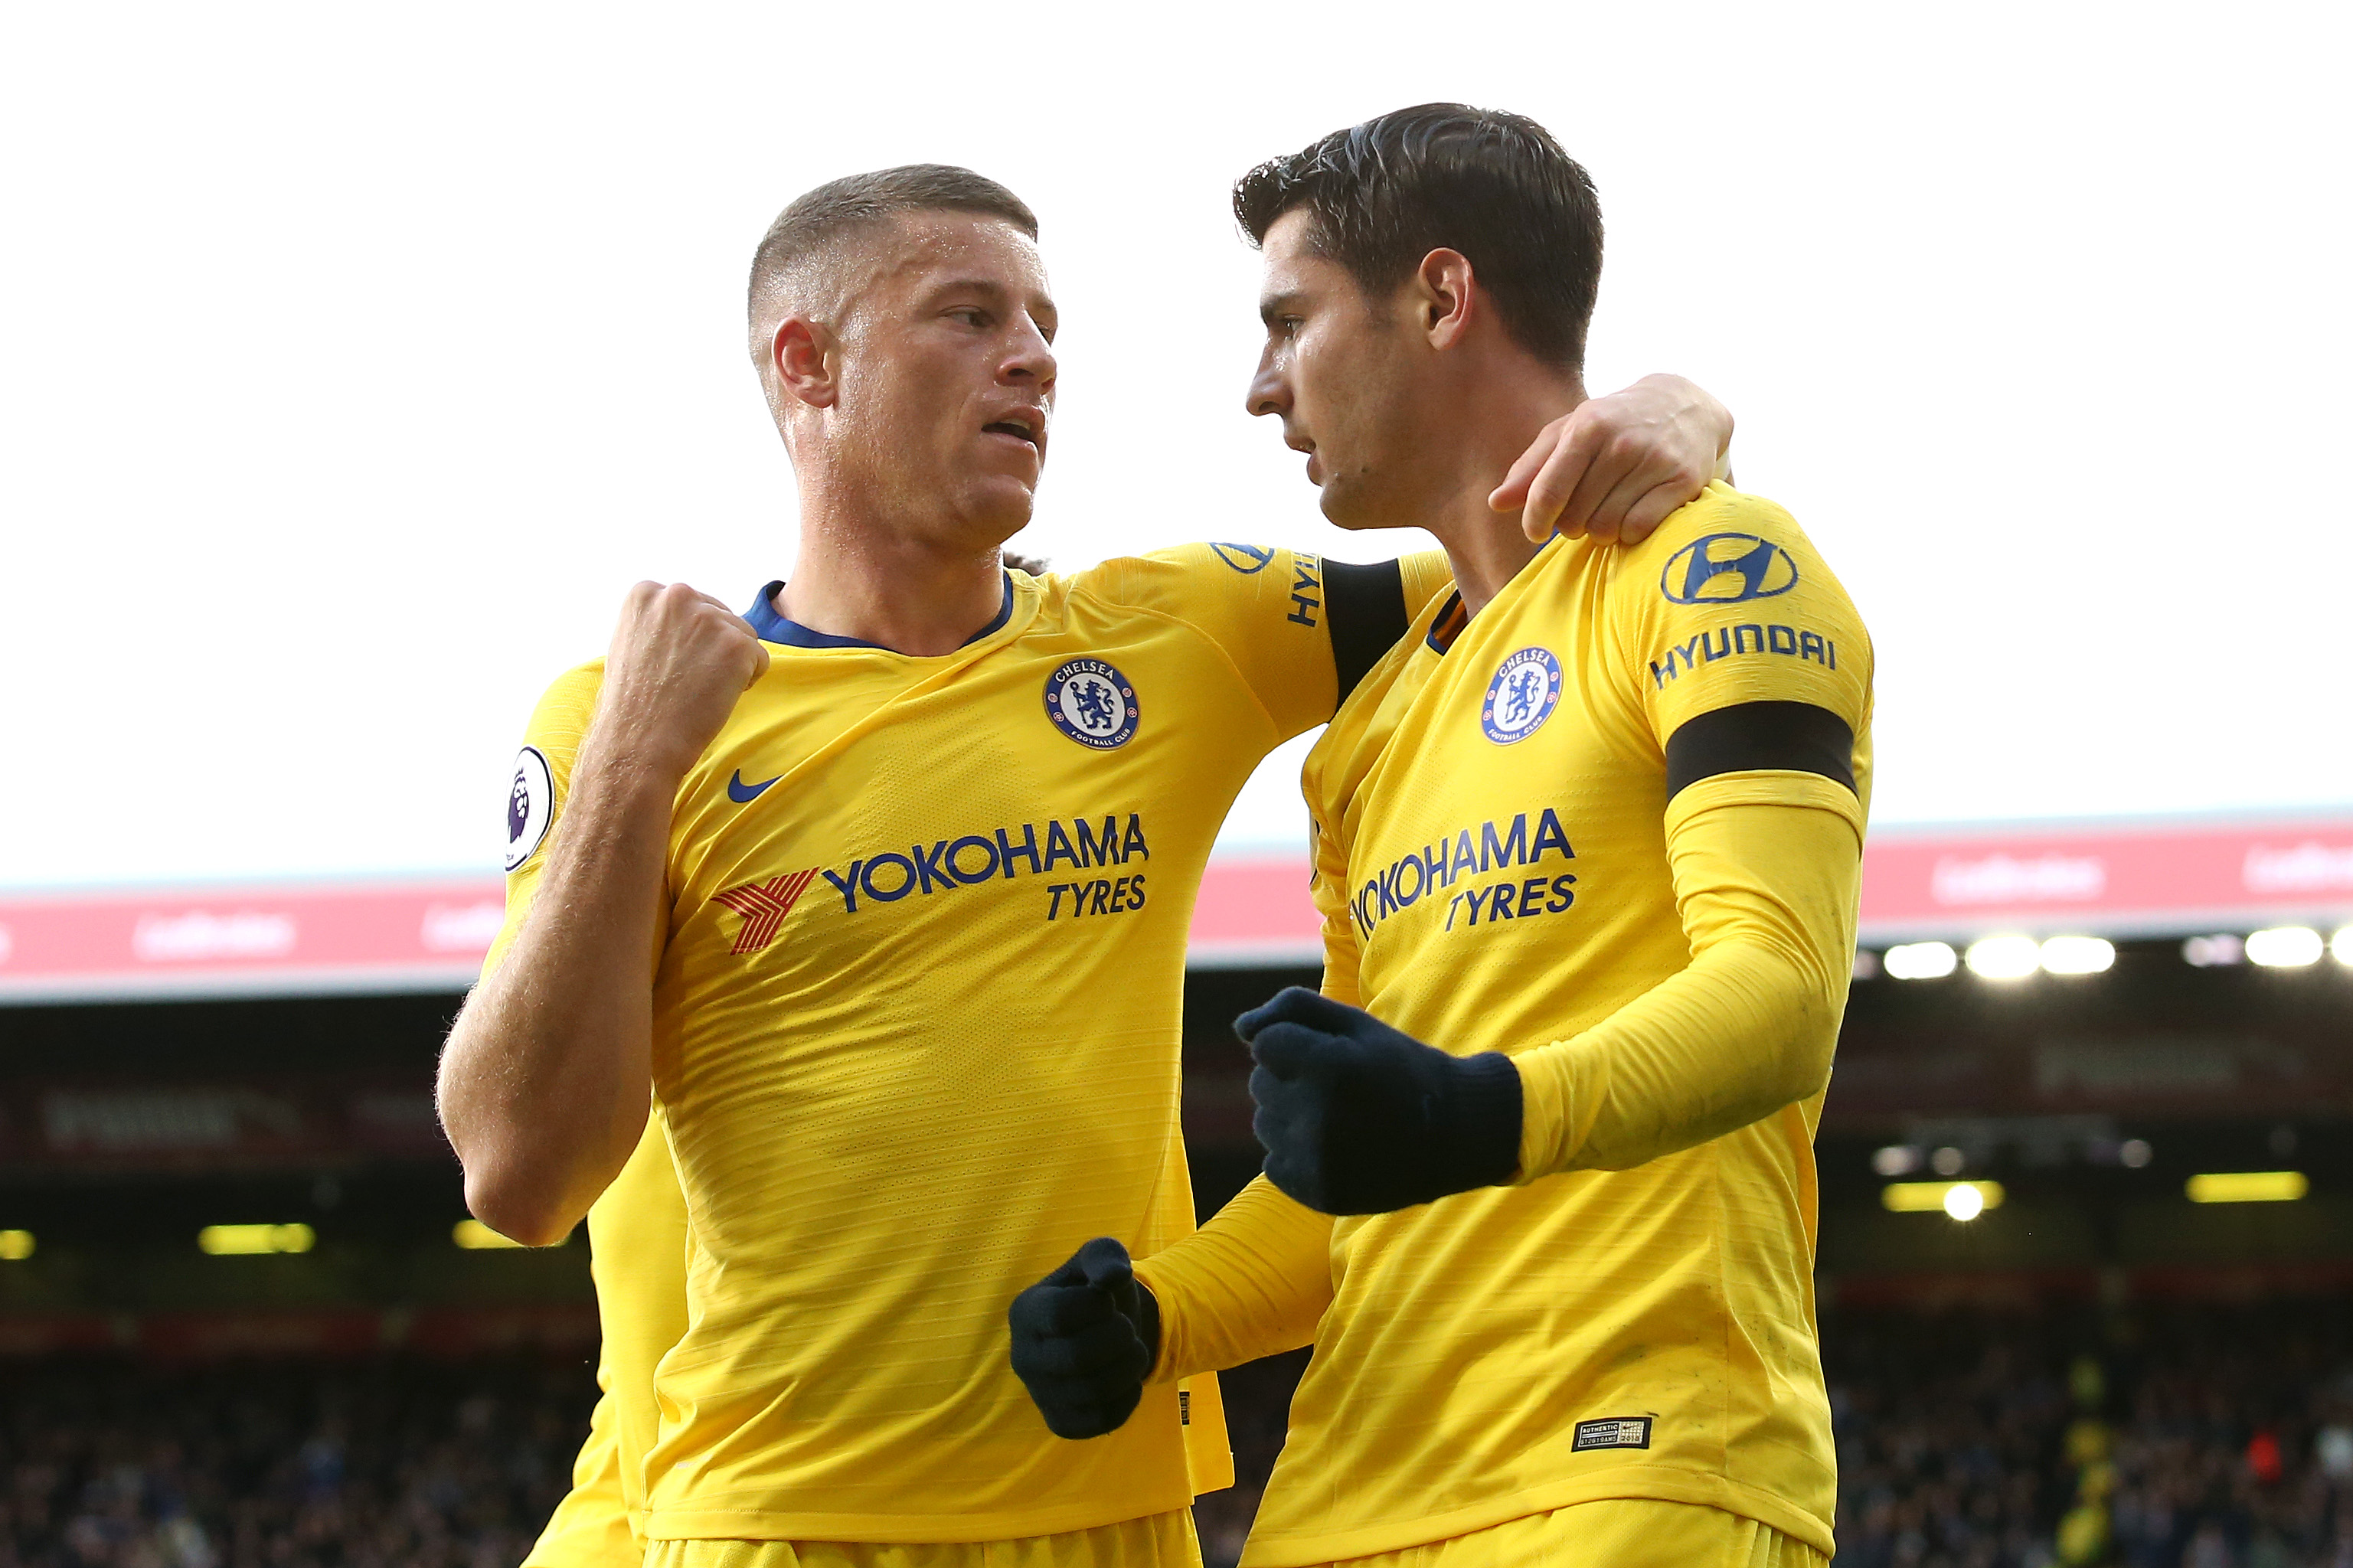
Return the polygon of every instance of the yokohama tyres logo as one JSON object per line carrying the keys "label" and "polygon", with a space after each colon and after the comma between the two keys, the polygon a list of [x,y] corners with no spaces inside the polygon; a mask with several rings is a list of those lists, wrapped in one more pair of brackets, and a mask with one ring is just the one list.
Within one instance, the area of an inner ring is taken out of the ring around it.
{"label": "yokohama tyres logo", "polygon": [[736,956],[764,950],[773,941],[781,923],[818,870],[812,868],[757,883],[749,883],[718,893],[713,900],[743,917],[743,926],[730,952]]}

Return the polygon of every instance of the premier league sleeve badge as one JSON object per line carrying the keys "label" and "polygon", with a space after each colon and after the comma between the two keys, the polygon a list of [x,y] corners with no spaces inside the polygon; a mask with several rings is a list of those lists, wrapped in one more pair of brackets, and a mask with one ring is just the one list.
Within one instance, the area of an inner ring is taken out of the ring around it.
{"label": "premier league sleeve badge", "polygon": [[551,768],[544,755],[535,747],[526,746],[518,753],[507,808],[507,836],[502,865],[511,873],[525,863],[544,840],[553,818],[554,792]]}

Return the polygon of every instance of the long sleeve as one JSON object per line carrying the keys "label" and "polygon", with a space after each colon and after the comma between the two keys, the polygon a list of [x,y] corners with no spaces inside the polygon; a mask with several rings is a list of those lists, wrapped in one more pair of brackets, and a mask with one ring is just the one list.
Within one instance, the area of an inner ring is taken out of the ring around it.
{"label": "long sleeve", "polygon": [[1669,805],[1666,827],[1671,868],[1681,918],[1694,953],[1692,963],[1582,1034],[1514,1057],[1525,1091],[1519,1182],[1570,1169],[1625,1169],[1720,1136],[1820,1091],[1826,1084],[1851,972],[1861,865],[1862,811],[1852,789],[1811,773],[1753,772],[1715,775],[1685,787]]}
{"label": "long sleeve", "polygon": [[574,1465],[572,1489],[557,1506],[522,1568],[617,1568],[641,1563],[644,1544],[633,1536],[622,1490],[615,1401],[608,1367],[600,1361],[598,1382],[604,1392],[592,1412],[590,1431]]}
{"label": "long sleeve", "polygon": [[1155,1384],[1224,1369],[1312,1342],[1333,1293],[1330,1251],[1333,1220],[1292,1201],[1260,1175],[1196,1233],[1136,1265],[1136,1273],[1157,1300],[1161,1329],[1160,1352],[1151,1378]]}
{"label": "long sleeve", "polygon": [[[1161,1347],[1152,1381],[1162,1382],[1227,1368],[1310,1343],[1333,1294],[1331,1266],[1332,1219],[1294,1202],[1260,1175],[1195,1233],[1137,1266],[1137,1274],[1155,1293],[1161,1317]],[[1345,909],[1345,857],[1319,818],[1313,823],[1313,896],[1323,917],[1326,957],[1323,989],[1339,1000],[1356,1003],[1359,946]]]}

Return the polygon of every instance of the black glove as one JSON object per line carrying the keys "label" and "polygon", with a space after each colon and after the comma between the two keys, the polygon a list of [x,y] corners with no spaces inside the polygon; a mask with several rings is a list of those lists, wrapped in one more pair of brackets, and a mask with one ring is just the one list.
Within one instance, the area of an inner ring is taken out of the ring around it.
{"label": "black glove", "polygon": [[1363,1011],[1293,986],[1236,1021],[1235,1030],[1252,1049],[1253,1131],[1267,1152],[1265,1173],[1279,1189],[1308,1207],[1334,1215],[1387,1213],[1508,1179],[1517,1165],[1523,1117],[1521,1079],[1509,1057],[1494,1052],[1461,1058],[1418,1042]]}
{"label": "black glove", "polygon": [[1075,1439],[1096,1437],[1119,1428],[1136,1407],[1158,1352],[1159,1319],[1156,1299],[1134,1275],[1128,1252],[1116,1238],[1099,1237],[1085,1243],[1071,1259],[1015,1298],[1008,1310],[1012,1366],[1055,1436]]}

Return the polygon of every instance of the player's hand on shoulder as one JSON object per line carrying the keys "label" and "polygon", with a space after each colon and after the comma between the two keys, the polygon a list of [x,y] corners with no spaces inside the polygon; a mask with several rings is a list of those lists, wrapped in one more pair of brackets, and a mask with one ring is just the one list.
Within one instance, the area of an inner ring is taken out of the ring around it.
{"label": "player's hand on shoulder", "polygon": [[1134,1273],[1128,1250],[1113,1237],[1096,1237],[1039,1282],[1017,1295],[1008,1310],[1012,1366],[1054,1435],[1068,1439],[1093,1438],[1119,1428],[1136,1407],[1158,1351],[1159,1325],[1156,1300]]}
{"label": "player's hand on shoulder", "polygon": [[1499,1052],[1461,1058],[1423,1044],[1364,1012],[1303,987],[1292,987],[1235,1022],[1236,1032],[1252,1049],[1253,1131],[1267,1152],[1265,1173],[1273,1184],[1303,1205],[1334,1215],[1387,1213],[1509,1179],[1518,1163],[1523,1096],[1517,1068]]}
{"label": "player's hand on shoulder", "polygon": [[609,648],[596,722],[598,742],[608,755],[639,764],[668,779],[682,778],[716,735],[744,689],[769,668],[769,655],[747,623],[731,608],[685,584],[640,582],[628,592]]}
{"label": "player's hand on shoulder", "polygon": [[1705,390],[1680,376],[1657,374],[1617,393],[1591,399],[1544,428],[1489,499],[1495,511],[1521,510],[1524,531],[1539,542],[1555,532],[1634,544],[1648,537],[1668,515],[1703,493],[1730,442],[1734,424],[1729,411]]}

